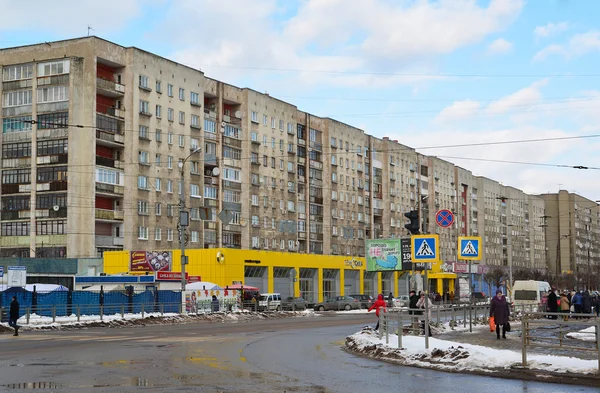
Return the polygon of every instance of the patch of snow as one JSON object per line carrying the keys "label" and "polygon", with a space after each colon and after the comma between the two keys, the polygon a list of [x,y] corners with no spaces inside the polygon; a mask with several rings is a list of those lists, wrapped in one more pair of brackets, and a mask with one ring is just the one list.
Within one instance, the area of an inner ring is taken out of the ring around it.
{"label": "patch of snow", "polygon": [[[377,334],[371,329],[364,330],[348,337],[345,344],[351,350],[378,358],[397,362],[406,365],[452,371],[496,372],[500,369],[511,369],[521,367],[521,353],[516,351],[492,349],[484,346],[467,344],[444,340],[433,337],[428,338],[430,349],[425,349],[424,336],[402,336],[402,349],[397,348],[398,337],[395,333],[389,335],[389,344],[386,344],[385,336],[379,339]],[[561,373],[570,373],[593,374],[597,373],[599,363],[595,360],[586,360],[573,357],[528,354],[528,369]]]}
{"label": "patch of snow", "polygon": [[574,332],[566,334],[566,337],[583,341],[595,342],[596,341],[596,337],[595,332],[596,328],[593,326],[591,326],[578,332]]}

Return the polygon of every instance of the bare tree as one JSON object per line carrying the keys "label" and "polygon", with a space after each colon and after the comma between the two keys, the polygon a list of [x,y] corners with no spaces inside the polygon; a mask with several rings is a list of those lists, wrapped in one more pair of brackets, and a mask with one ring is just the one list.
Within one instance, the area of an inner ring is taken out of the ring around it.
{"label": "bare tree", "polygon": [[488,284],[489,288],[490,295],[491,297],[491,287],[493,286],[500,287],[503,280],[506,276],[506,271],[501,267],[497,266],[492,268],[486,273],[484,275],[483,280]]}

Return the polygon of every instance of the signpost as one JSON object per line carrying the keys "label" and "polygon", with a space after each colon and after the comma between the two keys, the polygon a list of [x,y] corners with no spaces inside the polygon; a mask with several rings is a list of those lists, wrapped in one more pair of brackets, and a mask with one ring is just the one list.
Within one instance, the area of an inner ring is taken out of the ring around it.
{"label": "signpost", "polygon": [[451,227],[454,222],[454,216],[453,212],[447,209],[441,209],[443,210],[439,210],[436,214],[436,222],[440,227],[444,228]]}
{"label": "signpost", "polygon": [[371,239],[366,241],[366,251],[367,271],[371,272],[376,271],[393,271],[402,269],[401,258],[401,250],[400,239]]}
{"label": "signpost", "polygon": [[[439,236],[435,234],[429,234],[425,235],[411,235],[411,253],[412,261],[416,263],[428,263],[439,262],[439,258],[440,254],[439,249]],[[425,337],[425,349],[429,348],[429,289],[428,276],[428,269],[425,269],[425,309],[424,313],[425,321],[424,331]]]}
{"label": "signpost", "polygon": [[469,260],[469,286],[470,300],[469,304],[471,305],[469,312],[470,316],[469,320],[469,324],[470,332],[472,332],[472,304],[473,300],[472,269],[472,261],[477,261],[481,260],[481,255],[482,237],[458,237],[458,260]]}
{"label": "signpost", "polygon": [[26,287],[26,266],[8,266],[8,274],[7,287]]}

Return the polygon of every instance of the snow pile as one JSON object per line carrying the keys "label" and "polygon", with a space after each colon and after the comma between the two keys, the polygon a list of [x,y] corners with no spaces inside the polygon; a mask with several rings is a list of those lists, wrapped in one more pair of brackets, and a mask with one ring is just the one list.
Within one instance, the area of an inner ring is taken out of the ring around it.
{"label": "snow pile", "polygon": [[[367,356],[404,365],[436,369],[447,371],[460,371],[484,373],[495,373],[508,370],[522,370],[520,352],[494,349],[483,346],[459,343],[430,337],[429,342],[430,349],[426,350],[423,336],[402,336],[402,349],[397,348],[398,337],[395,333],[389,335],[389,344],[385,344],[385,336],[379,339],[377,333],[368,327],[361,331],[346,338],[346,348],[353,352]],[[528,354],[528,370],[567,374],[596,374],[598,369],[598,362],[594,360],[585,360],[572,357]]]}
{"label": "snow pile", "polygon": [[596,341],[596,337],[595,332],[596,328],[593,326],[590,327],[582,330],[578,332],[574,332],[566,334],[566,337],[570,338],[585,341],[594,342]]}
{"label": "snow pile", "polygon": [[[313,311],[283,312],[270,313],[244,311],[208,313],[204,314],[190,314],[184,315],[173,313],[143,313],[123,314],[104,315],[100,321],[100,315],[92,315],[80,316],[78,322],[76,314],[66,317],[56,317],[54,323],[51,317],[46,317],[31,313],[28,324],[23,316],[18,322],[22,327],[22,330],[52,330],[66,328],[107,327],[114,327],[144,325],[188,323],[201,321],[208,322],[229,322],[236,323],[253,320],[272,319],[283,318],[287,317],[316,316]],[[0,332],[11,332],[14,330],[9,327],[7,323],[0,323]]]}

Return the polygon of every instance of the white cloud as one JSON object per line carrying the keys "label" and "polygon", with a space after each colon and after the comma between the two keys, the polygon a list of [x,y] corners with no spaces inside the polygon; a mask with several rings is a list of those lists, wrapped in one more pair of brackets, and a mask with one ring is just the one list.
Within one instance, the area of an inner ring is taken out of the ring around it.
{"label": "white cloud", "polygon": [[[177,60],[196,67],[201,66],[212,77],[261,81],[261,72],[243,67],[261,68],[273,75],[276,69],[293,70],[276,73],[276,79],[312,86],[322,84],[349,87],[374,87],[421,82],[440,78],[433,58],[485,39],[488,35],[503,30],[517,17],[523,5],[523,0],[492,0],[487,7],[479,6],[475,0],[453,0],[406,2],[391,2],[387,0],[308,0],[300,3],[296,15],[287,20],[281,15],[285,14],[276,0],[257,0],[250,3],[227,0],[184,0],[172,3],[167,22],[155,34],[155,38],[172,41],[176,37],[178,49],[171,55]],[[423,69],[432,71],[430,75],[424,75]],[[308,70],[303,73],[296,70]]]}
{"label": "white cloud", "polygon": [[537,39],[549,37],[557,35],[569,29],[569,23],[562,21],[564,22],[553,23],[549,22],[546,26],[537,26],[534,30],[534,35]]}
{"label": "white cloud", "polygon": [[491,55],[497,55],[510,53],[513,49],[513,44],[503,38],[499,38],[495,40],[488,46],[487,53]]}
{"label": "white cloud", "polygon": [[468,119],[473,116],[478,114],[481,106],[479,102],[470,100],[463,100],[461,101],[456,101],[450,105],[444,108],[438,115],[435,120],[437,122],[443,122],[461,120]]}
{"label": "white cloud", "polygon": [[0,0],[0,10],[2,10],[2,24],[0,24],[0,30],[30,30],[34,29],[66,35],[83,36],[87,34],[87,25],[93,26],[94,31],[91,33],[102,36],[106,36],[118,29],[125,27],[128,22],[141,14],[141,6],[147,7],[163,1],[161,0],[144,1],[138,0],[125,1],[119,0],[106,0],[98,2],[75,0],[63,0],[59,2],[52,2],[37,0],[22,1],[18,0]]}
{"label": "white cloud", "polygon": [[568,59],[596,51],[600,51],[600,30],[589,30],[588,32],[572,36],[566,44],[564,45],[553,44],[546,47],[541,50],[534,56],[534,60],[543,60],[552,55],[561,55]]}

